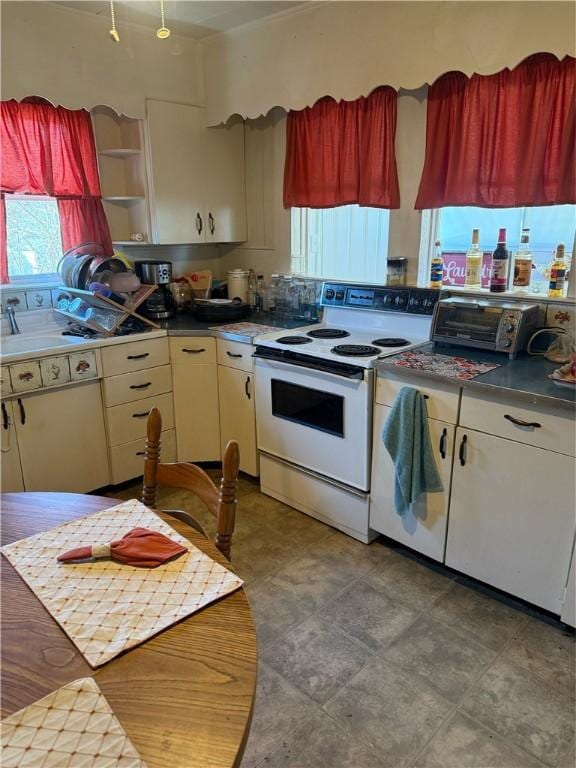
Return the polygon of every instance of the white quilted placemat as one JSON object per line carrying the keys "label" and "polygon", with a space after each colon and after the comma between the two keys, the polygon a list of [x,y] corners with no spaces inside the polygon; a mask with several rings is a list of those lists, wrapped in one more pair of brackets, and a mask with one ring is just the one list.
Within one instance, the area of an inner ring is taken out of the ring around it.
{"label": "white quilted placemat", "polygon": [[[2,547],[1,551],[74,643],[92,667],[97,667],[124,651],[137,645],[178,621],[240,587],[244,583],[236,575],[214,561],[137,500],[132,500]],[[189,552],[178,558],[153,569],[128,566],[106,560],[73,564],[57,562],[57,555],[83,545],[107,543],[119,539],[134,527],[143,527],[160,532],[187,547]]]}
{"label": "white quilted placemat", "polygon": [[5,768],[92,768],[147,768],[113,712],[97,684],[92,678],[83,678],[72,682],[1,721],[1,765]]}

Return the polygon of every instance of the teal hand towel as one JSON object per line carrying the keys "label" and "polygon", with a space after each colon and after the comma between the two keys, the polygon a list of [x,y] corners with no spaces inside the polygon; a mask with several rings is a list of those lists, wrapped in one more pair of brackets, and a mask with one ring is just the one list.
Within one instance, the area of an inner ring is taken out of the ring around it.
{"label": "teal hand towel", "polygon": [[403,387],[398,394],[383,429],[382,437],[384,444],[394,463],[395,469],[395,506],[398,514],[404,518],[410,506],[422,493],[443,491],[443,486],[432,450],[428,426],[425,398],[413,387]]}

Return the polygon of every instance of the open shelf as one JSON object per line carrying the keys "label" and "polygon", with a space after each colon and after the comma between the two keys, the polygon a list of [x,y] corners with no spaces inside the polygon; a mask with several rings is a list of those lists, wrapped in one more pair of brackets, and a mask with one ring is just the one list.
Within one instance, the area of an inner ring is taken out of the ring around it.
{"label": "open shelf", "polygon": [[108,149],[99,150],[98,153],[100,155],[119,159],[123,159],[141,154],[141,150],[138,148],[110,148]]}
{"label": "open shelf", "polygon": [[144,195],[114,195],[112,196],[103,196],[103,200],[107,202],[125,203],[129,204],[133,202],[137,202],[141,201],[145,199]]}

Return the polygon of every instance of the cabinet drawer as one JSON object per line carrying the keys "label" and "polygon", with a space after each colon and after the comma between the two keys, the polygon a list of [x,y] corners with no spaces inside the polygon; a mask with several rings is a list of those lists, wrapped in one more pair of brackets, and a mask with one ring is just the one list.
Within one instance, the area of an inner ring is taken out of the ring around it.
{"label": "cabinet drawer", "polygon": [[254,367],[253,358],[253,345],[245,343],[229,341],[217,338],[217,355],[218,363],[230,367],[235,368],[249,372],[252,372]]}
{"label": "cabinet drawer", "polygon": [[130,403],[115,406],[107,409],[108,430],[109,444],[115,446],[145,437],[147,417],[152,407],[157,407],[160,411],[162,418],[162,426],[166,429],[173,429],[174,423],[172,393],[167,393]]}
{"label": "cabinet drawer", "polygon": [[428,417],[453,424],[457,424],[460,395],[460,387],[456,385],[444,384],[438,385],[428,379],[410,376],[400,377],[387,371],[378,375],[376,389],[376,400],[377,404],[392,406],[400,390],[406,386],[414,387],[422,394],[426,396]]}
{"label": "cabinet drawer", "polygon": [[216,363],[216,340],[211,337],[174,337],[170,339],[170,352],[171,360],[174,365],[178,365],[182,364],[186,365],[197,364]]}
{"label": "cabinet drawer", "polygon": [[172,387],[171,365],[166,365],[111,377],[103,380],[104,399],[106,407],[110,407],[125,403],[140,400],[160,394],[170,392]]}
{"label": "cabinet drawer", "polygon": [[[145,449],[145,438],[144,438],[110,448],[111,472],[112,484],[116,485],[127,481],[143,474]],[[176,460],[176,450],[175,429],[169,429],[161,432],[161,461],[166,462],[172,462]]]}
{"label": "cabinet drawer", "polygon": [[462,397],[460,420],[461,427],[471,429],[571,456],[576,456],[576,447],[575,434],[576,422],[571,418],[551,410],[545,411],[525,405],[520,406],[479,397],[472,393],[465,391]]}
{"label": "cabinet drawer", "polygon": [[158,366],[169,364],[169,349],[167,337],[140,341],[127,343],[103,348],[102,353],[103,375],[107,377]]}

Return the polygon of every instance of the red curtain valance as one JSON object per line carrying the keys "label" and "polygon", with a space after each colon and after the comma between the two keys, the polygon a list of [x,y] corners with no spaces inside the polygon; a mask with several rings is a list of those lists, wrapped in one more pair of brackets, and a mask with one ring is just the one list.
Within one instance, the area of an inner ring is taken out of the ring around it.
{"label": "red curtain valance", "polygon": [[1,102],[0,121],[2,144],[1,179],[0,183],[2,192],[48,195],[54,197],[67,196],[80,197],[101,196],[96,153],[89,112],[82,110],[73,111],[47,104],[8,102]]}
{"label": "red curtain valance", "polygon": [[366,207],[398,208],[400,204],[394,145],[396,125],[396,91],[389,87],[380,87],[369,95],[350,102],[323,99],[311,107],[298,111],[289,111],[287,123],[287,141],[284,180],[284,207],[325,208],[355,203]]}
{"label": "red curtain valance", "polygon": [[474,75],[469,79],[461,73],[450,73],[440,78],[430,87],[428,95],[425,161],[415,208],[420,209],[453,206],[510,207],[576,203],[575,58],[567,57],[560,61],[550,54],[538,54],[525,60],[514,69],[488,76]]}
{"label": "red curtain valance", "polygon": [[90,115],[84,110],[73,111],[43,103],[6,101],[0,103],[0,138],[2,151],[0,161],[0,186],[3,198],[0,213],[0,281],[7,282],[4,193],[44,195],[58,198],[63,251],[87,241],[101,243],[107,256],[114,253],[108,225],[102,205],[96,152]]}

